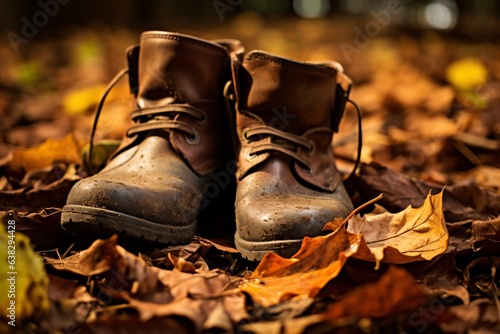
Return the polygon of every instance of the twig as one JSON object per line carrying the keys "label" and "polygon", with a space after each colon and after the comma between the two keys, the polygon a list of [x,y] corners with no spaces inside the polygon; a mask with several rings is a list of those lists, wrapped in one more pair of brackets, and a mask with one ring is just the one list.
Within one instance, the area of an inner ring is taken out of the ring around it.
{"label": "twig", "polygon": [[350,213],[344,220],[342,224],[346,224],[348,220],[352,218],[353,216],[366,207],[378,201],[383,198],[383,193],[381,193],[381,194],[365,203],[361,205]]}

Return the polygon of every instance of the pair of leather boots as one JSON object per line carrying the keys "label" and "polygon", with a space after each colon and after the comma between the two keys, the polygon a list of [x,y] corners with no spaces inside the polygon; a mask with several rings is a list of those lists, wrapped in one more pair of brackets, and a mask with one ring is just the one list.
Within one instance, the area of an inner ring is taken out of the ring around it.
{"label": "pair of leather boots", "polygon": [[160,244],[188,244],[194,235],[200,211],[229,186],[229,179],[236,180],[235,201],[226,204],[226,210],[235,210],[236,229],[235,245],[244,257],[251,260],[260,260],[267,251],[290,257],[298,250],[304,237],[319,235],[325,223],[337,217],[346,217],[352,210],[352,204],[343,184],[331,151],[332,135],[336,132],[347,101],[351,83],[338,63],[331,61],[320,63],[297,62],[261,51],[252,51],[244,56],[242,44],[236,40],[208,41],[177,33],[150,31],[142,33],[140,44],[127,49],[129,85],[135,100],[135,109],[131,114],[133,122],[120,146],[103,170],[92,176],[81,180],[72,188],[62,213],[62,226],[71,233],[103,238],[115,233],[129,239]]}

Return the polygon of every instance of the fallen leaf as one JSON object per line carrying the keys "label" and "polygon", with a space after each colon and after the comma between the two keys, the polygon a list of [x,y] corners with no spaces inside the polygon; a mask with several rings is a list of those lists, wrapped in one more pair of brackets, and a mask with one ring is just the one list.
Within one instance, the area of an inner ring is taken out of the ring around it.
{"label": "fallen leaf", "polygon": [[346,295],[339,301],[333,304],[324,312],[317,314],[295,318],[284,318],[273,321],[258,321],[243,325],[241,330],[256,333],[268,334],[291,333],[309,333],[308,328],[313,334],[316,327],[326,330],[323,332],[343,332],[342,328],[347,332],[372,332],[377,327],[370,327],[375,324],[371,321],[382,318],[389,319],[397,319],[402,314],[407,314],[427,302],[428,298],[414,282],[413,277],[403,269],[393,267],[389,267],[382,277],[374,283],[370,283],[355,289]]}
{"label": "fallen leaf", "polygon": [[0,244],[2,244],[0,251],[0,271],[2,275],[0,282],[0,289],[4,294],[0,300],[0,314],[9,321],[13,321],[14,326],[19,325],[28,320],[37,321],[46,317],[49,311],[50,306],[47,292],[49,283],[42,259],[30,248],[30,239],[20,232],[15,231],[15,223],[12,216],[8,216],[8,230],[4,228],[3,223],[0,227]]}
{"label": "fallen leaf", "polygon": [[65,95],[62,102],[62,106],[66,113],[73,115],[82,113],[86,111],[90,108],[98,104],[104,91],[107,86],[99,84],[94,86],[77,89],[70,92]]}
{"label": "fallen leaf", "polygon": [[372,215],[368,213],[362,217],[358,215],[350,219],[347,224],[347,231],[356,234],[362,234],[364,240],[369,248],[369,252],[363,247],[353,256],[369,261],[375,258],[377,269],[381,261],[396,264],[400,264],[424,260],[430,260],[444,252],[448,245],[448,237],[442,209],[442,192],[436,195],[429,194],[420,208],[407,207],[404,211],[395,214],[385,213]]}
{"label": "fallen leaf", "polygon": [[242,282],[240,289],[250,294],[254,301],[264,306],[275,304],[295,297],[302,298],[314,297],[327,283],[338,275],[348,257],[352,256],[356,253],[361,242],[361,236],[347,232],[343,227],[327,235],[313,238],[305,237],[299,251],[290,259],[283,258],[273,253],[266,254],[251,276]]}
{"label": "fallen leaf", "polygon": [[445,71],[446,79],[454,86],[460,89],[472,89],[476,87],[485,83],[487,78],[488,73],[486,68],[481,61],[475,58],[469,57],[467,58],[460,59],[448,65]]}
{"label": "fallen leaf", "polygon": [[89,294],[86,287],[76,281],[49,274],[49,296],[51,303],[51,313],[46,324],[51,328],[43,328],[50,332],[57,332],[57,329],[63,329],[67,332],[72,332],[72,329],[77,328],[91,317],[96,305],[99,304],[98,300]]}
{"label": "fallen leaf", "polygon": [[451,223],[447,223],[447,227],[450,237],[450,247],[458,251],[471,249],[477,240],[489,236],[494,236],[500,229],[500,216],[496,218],[487,220],[469,220],[461,222]]}
{"label": "fallen leaf", "polygon": [[464,272],[464,278],[471,293],[477,293],[479,292],[489,297],[494,299],[495,295],[498,297],[500,296],[500,257],[496,256],[490,256],[486,257],[480,257],[473,260],[466,268]]}
{"label": "fallen leaf", "polygon": [[53,163],[60,162],[80,164],[81,163],[80,152],[81,142],[80,144],[74,135],[70,133],[60,140],[48,139],[40,145],[32,148],[22,149],[15,149],[12,153],[12,159],[7,164],[7,166],[15,170],[21,169],[30,170],[42,168],[52,165]]}
{"label": "fallen leaf", "polygon": [[149,255],[153,264],[158,267],[169,269],[173,269],[175,266],[172,260],[171,255],[175,260],[181,259],[193,264],[195,269],[200,269],[209,270],[208,266],[204,259],[206,255],[213,246],[209,241],[198,237],[196,237],[187,245],[182,245],[170,246],[166,248],[158,249],[154,251]]}
{"label": "fallen leaf", "polygon": [[349,220],[348,226],[349,231],[338,221],[326,225],[335,230],[328,235],[311,238],[304,238],[301,248],[292,258],[288,259],[283,258],[273,253],[266,254],[251,276],[244,280],[240,286],[241,290],[250,294],[254,301],[264,306],[268,306],[294,298],[307,298],[316,296],[327,283],[338,276],[347,259],[351,257],[373,262],[377,270],[381,261],[395,264],[399,264],[432,259],[447,249],[448,236],[442,214],[441,193],[434,196],[429,194],[423,206],[415,209],[409,207],[404,211],[395,215],[385,214],[374,215],[373,224],[367,227],[368,236],[365,240],[363,227],[365,223],[370,224],[370,219]]}
{"label": "fallen leaf", "polygon": [[447,319],[439,324],[440,328],[447,333],[480,333],[491,334],[500,332],[500,319],[498,307],[498,304],[485,298],[480,298],[471,302],[470,304],[454,306],[450,307],[449,312],[453,315],[453,319]]}
{"label": "fallen leaf", "polygon": [[190,334],[194,332],[195,328],[186,323],[185,319],[173,317],[154,318],[148,321],[143,321],[136,315],[130,315],[126,317],[121,316],[113,317],[107,316],[92,322],[73,326],[65,330],[71,333],[88,333],[111,334],[126,334],[130,333],[145,334]]}
{"label": "fallen leaf", "polygon": [[[58,208],[61,208],[65,205],[69,192],[73,186],[81,177],[77,175],[74,166],[70,165],[67,169],[60,172],[58,178],[54,181],[48,184],[43,184],[37,181],[17,189],[7,190],[0,191],[0,210],[12,210],[26,212],[38,212],[50,206]],[[57,166],[53,166],[48,169],[57,168]]]}
{"label": "fallen leaf", "polygon": [[331,307],[324,315],[325,321],[330,321],[346,317],[369,318],[378,318],[396,316],[399,314],[409,312],[424,304],[428,299],[414,282],[413,278],[408,272],[403,269],[391,266],[377,282],[364,285],[347,294],[341,301],[334,303]]}
{"label": "fallen leaf", "polygon": [[[116,245],[116,236],[107,239],[95,241],[88,249],[61,260],[46,259],[55,269],[68,271],[85,276],[99,275],[100,279],[97,282],[99,298],[106,303],[127,302],[126,308],[135,309],[139,314],[140,321],[146,323],[155,319],[170,316],[174,316],[186,318],[198,332],[204,329],[208,330],[216,328],[223,329],[233,326],[247,316],[244,296],[236,289],[230,290],[238,285],[240,279],[232,277],[220,271],[210,271],[198,270],[195,274],[178,271],[163,270],[156,267],[150,267],[140,258],[126,251],[121,247]],[[231,322],[222,324],[226,320]]]}
{"label": "fallen leaf", "polygon": [[[417,207],[423,204],[422,200],[430,190],[442,188],[442,185],[433,184],[418,180],[402,174],[376,163],[372,162],[371,164],[361,164],[359,175],[352,181],[357,189],[362,189],[360,200],[364,202],[383,192],[384,197],[380,202],[381,205],[391,212],[397,212],[402,210],[409,205]],[[469,219],[480,220],[486,220],[496,217],[500,215],[500,195],[478,187],[474,183],[469,182],[448,186],[444,189],[443,200],[443,204],[445,220],[449,222],[453,222],[464,221]]]}
{"label": "fallen leaf", "polygon": [[45,259],[54,269],[67,271],[84,276],[91,276],[104,273],[110,270],[115,264],[119,260],[120,256],[115,249],[117,246],[117,236],[115,235],[108,239],[102,240],[97,240],[87,249],[79,252],[63,259],[53,259],[47,258]]}
{"label": "fallen leaf", "polygon": [[23,233],[29,237],[35,250],[49,250],[68,246],[75,238],[67,232],[63,230],[60,223],[61,211],[59,208],[46,208],[37,213],[21,213],[14,211],[0,212],[0,220],[6,222],[7,217],[10,215],[16,222],[16,230]]}

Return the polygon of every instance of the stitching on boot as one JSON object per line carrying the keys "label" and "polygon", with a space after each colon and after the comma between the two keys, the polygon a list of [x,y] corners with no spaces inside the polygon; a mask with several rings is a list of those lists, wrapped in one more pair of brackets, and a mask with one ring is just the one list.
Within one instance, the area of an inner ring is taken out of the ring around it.
{"label": "stitching on boot", "polygon": [[198,40],[187,37],[177,35],[163,34],[146,34],[148,35],[143,35],[141,39],[158,38],[173,40],[180,42],[190,43],[191,44],[200,46],[209,49],[216,51],[227,56],[227,51],[221,46],[219,47],[215,45],[213,45],[207,42],[199,41]]}
{"label": "stitching on boot", "polygon": [[272,62],[280,66],[285,67],[290,67],[295,68],[306,71],[313,72],[325,73],[325,71],[332,72],[330,73],[337,76],[338,71],[335,69],[324,65],[318,64],[314,64],[302,63],[292,60],[269,55],[261,54],[259,53],[255,54],[255,53],[247,56],[245,60],[260,59],[266,61]]}

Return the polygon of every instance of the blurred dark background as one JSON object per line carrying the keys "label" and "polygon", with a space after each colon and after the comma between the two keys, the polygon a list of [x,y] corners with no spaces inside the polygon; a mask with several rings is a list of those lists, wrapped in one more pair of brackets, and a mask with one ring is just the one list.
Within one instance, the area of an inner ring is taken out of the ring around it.
{"label": "blurred dark background", "polygon": [[[498,19],[500,12],[500,2],[493,0],[357,0],[211,0],[202,1],[194,0],[175,1],[153,0],[38,0],[20,0],[18,1],[2,1],[0,5],[0,29],[19,33],[23,26],[23,16],[32,22],[36,14],[43,9],[42,3],[47,5],[57,3],[59,12],[51,17],[40,32],[45,34],[70,25],[94,24],[99,22],[114,26],[123,26],[140,30],[145,29],[174,29],[178,27],[191,26],[196,28],[209,25],[223,25],[234,15],[243,12],[254,12],[268,20],[276,20],[286,18],[356,18],[362,19],[370,15],[370,11],[384,8],[398,2],[404,11],[391,21],[391,26],[396,26],[402,29],[431,29],[451,31],[464,36],[483,38],[500,36],[500,25]],[[38,20],[43,24],[43,17],[39,15]]]}
{"label": "blurred dark background", "polygon": [[[494,0],[188,0],[180,1],[150,0],[1,0],[0,5],[0,58],[2,62],[0,73],[0,159],[14,149],[38,145],[50,138],[61,138],[71,133],[84,144],[88,141],[96,106],[106,85],[115,74],[126,65],[124,53],[127,46],[138,43],[141,31],[155,29],[182,33],[206,39],[235,38],[242,41],[247,51],[258,49],[297,60],[312,61],[331,59],[339,61],[355,84],[352,95],[364,112],[365,141],[363,161],[377,160],[398,170],[402,170],[414,149],[422,150],[412,139],[407,147],[396,134],[415,132],[415,138],[435,138],[434,134],[421,134],[430,127],[414,125],[439,113],[445,125],[461,133],[471,131],[481,137],[500,138],[497,116],[500,105],[500,1]],[[101,116],[96,139],[120,139],[129,125],[131,100],[128,88],[124,80],[113,91]],[[356,126],[354,113],[347,113],[339,138],[345,138],[344,153],[337,146],[336,153],[352,160],[355,151],[354,130]],[[443,169],[460,165],[462,169],[470,167],[470,163],[452,160]],[[420,166],[419,172],[433,163],[427,157],[428,164]],[[404,132],[387,132],[394,127]],[[443,130],[441,138],[450,134]],[[437,143],[432,139],[429,145]]]}

